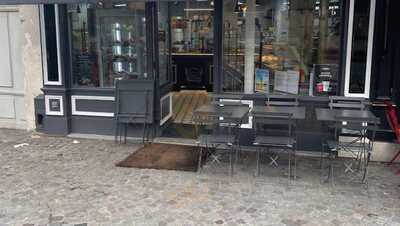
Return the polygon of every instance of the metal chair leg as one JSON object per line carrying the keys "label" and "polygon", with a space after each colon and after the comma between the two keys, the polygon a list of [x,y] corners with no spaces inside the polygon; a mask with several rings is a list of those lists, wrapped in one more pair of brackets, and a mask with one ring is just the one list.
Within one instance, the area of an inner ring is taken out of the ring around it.
{"label": "metal chair leg", "polygon": [[128,143],[127,142],[127,133],[128,125],[126,122],[124,130],[124,144]]}
{"label": "metal chair leg", "polygon": [[121,125],[119,128],[119,144],[122,144],[122,136],[123,132],[122,134],[123,127]]}
{"label": "metal chair leg", "polygon": [[120,123],[116,122],[115,127],[115,134],[114,141],[116,145],[118,142],[119,128],[119,124]]}
{"label": "metal chair leg", "polygon": [[233,176],[233,153],[234,155],[233,151],[233,147],[231,147],[229,155],[229,165],[230,163],[229,167],[230,167],[229,171],[229,175],[232,176]]}
{"label": "metal chair leg", "polygon": [[289,151],[288,167],[288,179],[290,183],[291,177],[291,151]]}
{"label": "metal chair leg", "polygon": [[146,122],[143,123],[142,139],[142,143],[145,144],[145,140],[146,126]]}
{"label": "metal chair leg", "polygon": [[260,150],[258,147],[256,154],[256,169],[255,176],[259,176],[260,172]]}
{"label": "metal chair leg", "polygon": [[398,151],[398,153],[389,161],[388,165],[392,165],[400,156],[400,151]]}
{"label": "metal chair leg", "polygon": [[297,161],[296,150],[293,150],[294,158],[294,178],[296,181],[297,177]]}
{"label": "metal chair leg", "polygon": [[332,155],[334,154],[330,153],[328,157],[329,157],[329,169],[328,180],[330,180],[332,185],[334,184],[334,157]]}
{"label": "metal chair leg", "polygon": [[197,170],[199,174],[201,173],[202,163],[203,149],[199,144],[198,148],[199,146],[199,155],[198,166],[198,170]]}

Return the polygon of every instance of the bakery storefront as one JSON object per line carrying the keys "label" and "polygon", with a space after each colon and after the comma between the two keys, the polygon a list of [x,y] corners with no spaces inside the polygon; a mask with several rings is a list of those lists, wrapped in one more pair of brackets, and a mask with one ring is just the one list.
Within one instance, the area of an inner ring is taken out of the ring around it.
{"label": "bakery storefront", "polygon": [[[116,1],[111,0],[97,1],[59,0],[51,4],[40,4],[44,75],[43,95],[36,98],[37,129],[50,134],[78,134],[115,135],[115,116],[116,100],[116,83],[126,83],[131,89],[144,90],[150,95],[125,100],[124,104],[133,106],[145,100],[152,137],[160,139],[194,139],[193,111],[198,107],[211,101],[213,97],[242,101],[252,106],[265,104],[266,98],[271,95],[297,95],[300,103],[307,107],[307,117],[299,126],[299,149],[307,151],[317,149],[320,144],[319,136],[321,125],[315,120],[314,107],[327,107],[329,96],[363,97],[373,101],[386,98],[399,103],[399,76],[392,76],[400,71],[394,63],[383,59],[390,51],[393,60],[397,56],[396,29],[390,22],[395,16],[388,4],[398,4],[393,1],[361,0],[241,0]],[[134,123],[128,129],[128,136],[140,137],[141,127]]]}

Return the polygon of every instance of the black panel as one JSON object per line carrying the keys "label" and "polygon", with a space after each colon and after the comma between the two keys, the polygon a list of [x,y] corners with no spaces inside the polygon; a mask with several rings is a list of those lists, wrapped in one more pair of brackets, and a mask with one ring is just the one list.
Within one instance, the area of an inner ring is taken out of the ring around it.
{"label": "black panel", "polygon": [[[91,134],[102,135],[115,135],[115,120],[112,118],[101,117],[79,116],[72,116],[71,121],[71,133]],[[132,125],[132,124],[128,126],[128,136],[137,137],[141,137],[143,130],[142,125]]]}
{"label": "black panel", "polygon": [[91,100],[77,99],[76,102],[76,110],[79,111],[99,112],[108,112],[113,113],[115,109],[115,106],[114,101],[106,100]]}
{"label": "black panel", "polygon": [[48,115],[44,117],[43,122],[43,130],[45,133],[59,135],[67,135],[69,132],[68,121],[66,117],[54,116],[50,116]]}

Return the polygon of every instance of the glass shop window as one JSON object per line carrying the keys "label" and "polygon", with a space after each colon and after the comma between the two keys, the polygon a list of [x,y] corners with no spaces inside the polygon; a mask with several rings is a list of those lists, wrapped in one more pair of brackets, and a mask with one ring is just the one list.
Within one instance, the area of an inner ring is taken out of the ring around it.
{"label": "glass shop window", "polygon": [[256,92],[280,94],[315,95],[331,95],[336,94],[338,87],[338,66],[340,61],[341,27],[341,0],[313,0],[309,1],[299,0],[236,0],[234,1],[224,1],[224,9],[223,20],[224,26],[223,49],[224,53],[223,60],[223,91],[228,92],[244,92],[249,93]]}
{"label": "glass shop window", "polygon": [[68,11],[72,49],[73,85],[77,87],[113,87],[116,79],[127,78],[133,79],[148,78],[146,71],[146,32],[145,9],[145,3],[133,3],[133,2],[118,4],[110,2],[106,2],[101,4],[68,4]]}
{"label": "glass shop window", "polygon": [[213,19],[212,15],[213,11],[213,1],[205,0],[192,1],[186,0],[188,1],[178,1],[170,3],[171,25],[172,53],[213,53]]}
{"label": "glass shop window", "polygon": [[57,26],[58,20],[58,5],[50,4],[43,4],[40,9],[41,14],[42,44],[44,55],[43,66],[48,70],[45,70],[44,83],[46,85],[61,85],[61,79],[59,65],[59,41],[57,35],[58,30]]}

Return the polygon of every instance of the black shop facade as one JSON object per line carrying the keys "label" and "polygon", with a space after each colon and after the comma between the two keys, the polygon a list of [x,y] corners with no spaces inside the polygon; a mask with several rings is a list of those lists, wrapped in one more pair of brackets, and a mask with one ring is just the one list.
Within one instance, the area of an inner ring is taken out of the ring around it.
{"label": "black shop facade", "polygon": [[[314,108],[327,106],[329,96],[343,96],[367,98],[378,113],[381,100],[390,100],[399,105],[400,67],[395,63],[399,58],[398,29],[391,21],[396,21],[395,1],[357,0],[247,0],[115,1],[111,0],[97,1],[60,0],[43,2],[31,0],[20,4],[39,4],[40,12],[43,65],[43,94],[35,99],[37,130],[48,134],[65,135],[77,134],[86,135],[111,136],[115,134],[115,113],[117,105],[146,106],[146,119],[152,139],[195,139],[193,113],[199,106],[209,103],[216,97],[241,102],[250,106],[264,105],[269,95],[295,95],[306,108],[306,120],[298,125],[299,149],[307,151],[315,150],[320,144],[319,138],[321,125],[315,120]],[[127,100],[118,99],[116,93],[120,87],[147,93]],[[133,122],[127,131],[129,138],[141,137],[141,124]],[[243,130],[251,133],[251,117]]]}

